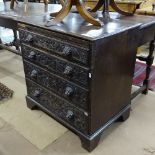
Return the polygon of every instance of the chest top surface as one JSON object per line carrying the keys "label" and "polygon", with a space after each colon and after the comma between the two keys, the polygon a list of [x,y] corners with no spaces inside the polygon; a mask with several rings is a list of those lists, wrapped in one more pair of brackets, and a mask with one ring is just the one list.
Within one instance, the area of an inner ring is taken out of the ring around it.
{"label": "chest top surface", "polygon": [[[70,13],[64,20],[64,21],[59,24],[54,26],[48,27],[45,26],[45,22],[50,19],[49,12],[53,11],[60,10],[61,6],[60,5],[56,5],[50,4],[47,6],[43,5],[45,4],[37,3],[29,3],[26,9],[24,3],[20,3],[15,7],[14,11],[10,10],[9,7],[9,3],[6,3],[0,10],[0,18],[12,18],[12,19],[22,23],[30,25],[39,27],[44,29],[61,33],[69,35],[74,36],[88,40],[96,40],[104,38],[108,36],[111,36],[115,34],[120,33],[124,31],[138,27],[141,25],[145,25],[154,24],[155,26],[155,17],[149,17],[137,15],[131,16],[133,17],[128,17],[120,15],[117,13],[110,13],[110,18],[108,22],[106,23],[101,27],[94,26],[88,23],[78,14],[74,13]],[[102,21],[102,15],[100,11],[97,15]]]}

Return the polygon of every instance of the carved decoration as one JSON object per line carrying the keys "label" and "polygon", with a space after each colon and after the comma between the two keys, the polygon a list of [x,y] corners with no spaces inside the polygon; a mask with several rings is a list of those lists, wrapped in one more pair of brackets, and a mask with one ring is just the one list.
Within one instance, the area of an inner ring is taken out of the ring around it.
{"label": "carved decoration", "polygon": [[[44,89],[40,87],[36,84],[35,84],[29,80],[26,81],[28,88],[27,86],[28,91],[28,95],[37,102],[42,105],[49,110],[55,115],[58,117],[59,117],[67,122],[78,129],[82,132],[84,133],[88,133],[88,117],[85,112],[79,110],[67,102],[57,97],[51,93],[50,93]],[[71,120],[69,116],[68,116],[69,110],[74,116],[73,120],[72,118]],[[37,93],[39,92],[39,95],[34,95]]]}
{"label": "carved decoration", "polygon": [[[38,34],[28,32],[28,31],[19,30],[20,32],[20,37],[21,41],[26,43],[27,44],[34,46],[47,51],[48,53],[53,54],[58,54],[58,55],[68,59],[71,60],[78,62],[82,62],[82,63],[87,65],[88,63],[88,51],[90,50],[82,47],[76,46],[70,44],[53,38],[49,38]],[[26,42],[27,38],[30,34],[31,35],[33,39],[33,42],[31,39],[31,42]],[[70,51],[70,55],[65,55],[65,53],[66,49]]]}
{"label": "carved decoration", "polygon": [[[24,58],[28,60],[41,66],[42,67],[47,67],[45,68],[60,76],[62,76],[67,79],[87,88],[88,88],[88,83],[89,69],[84,68],[74,64],[68,62],[61,59],[59,59],[56,57],[51,56],[46,54],[31,47],[24,45],[22,45],[22,53]],[[66,70],[68,66],[72,68],[72,73],[71,73],[68,75],[65,74]]]}
{"label": "carved decoration", "polygon": [[[88,91],[85,90],[69,82],[59,78],[51,74],[50,74],[42,69],[38,67],[28,63],[29,62],[24,62],[25,75],[32,80],[33,80],[39,84],[42,85],[48,89],[52,91],[62,97],[71,102],[77,106],[83,109],[87,110],[88,106]],[[35,72],[35,76],[34,74]]]}

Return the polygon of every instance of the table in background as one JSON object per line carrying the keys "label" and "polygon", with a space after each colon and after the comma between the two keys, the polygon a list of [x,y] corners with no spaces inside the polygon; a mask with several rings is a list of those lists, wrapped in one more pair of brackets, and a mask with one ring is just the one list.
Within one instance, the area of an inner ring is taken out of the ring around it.
{"label": "table in background", "polygon": [[16,50],[2,43],[1,38],[0,41],[0,47],[21,55],[20,51],[19,50],[19,41],[17,31],[17,22],[19,18],[23,19],[28,16],[46,15],[49,13],[47,12],[54,12],[58,10],[60,10],[61,6],[56,4],[55,5],[49,4],[46,6],[42,3],[28,3],[28,7],[26,7],[26,6],[23,2],[19,2],[19,4],[15,6],[14,10],[10,10],[10,2],[5,2],[7,3],[0,3],[0,26],[3,27],[8,28],[13,30],[14,35],[14,39],[12,43],[10,43],[16,47]]}

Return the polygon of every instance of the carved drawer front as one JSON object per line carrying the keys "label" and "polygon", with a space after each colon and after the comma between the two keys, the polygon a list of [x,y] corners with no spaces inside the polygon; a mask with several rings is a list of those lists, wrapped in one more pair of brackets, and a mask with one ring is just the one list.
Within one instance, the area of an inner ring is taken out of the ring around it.
{"label": "carved drawer front", "polygon": [[60,118],[64,120],[74,127],[82,132],[87,133],[88,129],[88,113],[85,112],[80,110],[69,104],[69,103],[49,92],[45,89],[41,87],[35,83],[27,79],[26,81],[27,85],[28,96],[30,97],[43,106],[54,114],[55,116]]}
{"label": "carved drawer front", "polygon": [[88,109],[87,102],[88,104],[88,92],[87,90],[80,87],[63,79],[56,76],[44,70],[37,66],[31,64],[25,61],[24,62],[25,73],[26,77],[27,77],[41,85],[54,92],[60,96],[66,99],[74,104],[79,107],[86,110]]}
{"label": "carved drawer front", "polygon": [[20,38],[22,42],[38,48],[46,50],[46,52],[50,53],[51,54],[57,54],[67,59],[83,63],[83,64],[88,65],[88,55],[89,49],[84,48],[79,46],[73,45],[66,42],[61,42],[63,41],[52,38],[41,35],[36,33],[21,29],[19,29]]}
{"label": "carved drawer front", "polygon": [[43,67],[45,67],[52,72],[64,77],[65,78],[78,84],[79,84],[84,87],[88,87],[88,85],[89,69],[84,67],[79,66],[59,58],[57,56],[53,56],[46,54],[45,53],[41,51],[31,47],[24,44],[22,44],[22,54],[24,58]]}

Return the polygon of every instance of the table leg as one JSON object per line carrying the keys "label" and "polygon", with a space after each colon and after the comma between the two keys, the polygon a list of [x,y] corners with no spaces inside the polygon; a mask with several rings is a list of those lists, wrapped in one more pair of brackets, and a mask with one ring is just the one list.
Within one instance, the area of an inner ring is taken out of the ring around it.
{"label": "table leg", "polygon": [[18,41],[19,43],[18,39],[17,30],[13,30],[14,35],[14,39],[13,44],[16,48],[16,50],[19,50],[19,45]]}
{"label": "table leg", "polygon": [[14,1],[16,0],[11,0],[10,5],[10,9],[13,9],[14,7]]}
{"label": "table leg", "polygon": [[43,0],[45,5],[48,5],[48,1],[47,0]]}
{"label": "table leg", "polygon": [[99,20],[95,19],[87,10],[85,7],[83,0],[76,0],[76,4],[75,2],[76,6],[76,7],[79,13],[87,22],[92,24],[96,26],[101,26],[104,24]]}
{"label": "table leg", "polygon": [[[2,41],[0,37],[0,44],[2,44]],[[0,47],[0,51],[1,50],[4,48]]]}
{"label": "table leg", "polygon": [[95,12],[99,10],[104,4],[104,0],[98,0],[96,5],[95,6],[92,10],[89,11],[94,12]]}
{"label": "table leg", "polygon": [[[124,11],[119,8],[114,0],[110,0],[110,6],[117,12],[123,15],[130,16],[131,16],[135,13],[133,11],[132,13]],[[135,10],[134,9],[134,11],[135,11]]]}
{"label": "table leg", "polygon": [[146,94],[148,93],[149,85],[149,78],[151,70],[151,67],[153,63],[154,58],[153,53],[153,52],[155,48],[155,40],[153,40],[150,42],[149,49],[149,54],[146,59],[146,66],[147,64],[146,69],[146,75],[145,79],[143,83],[143,85],[146,85],[146,89],[141,93]]}
{"label": "table leg", "polygon": [[21,49],[19,47],[19,42],[17,32],[17,30],[13,30],[14,36],[14,40],[12,42],[4,44],[9,47],[11,46],[15,46],[16,50],[17,50]]}
{"label": "table leg", "polygon": [[106,3],[109,2],[109,5],[117,12],[123,15],[130,16],[134,14],[135,10],[132,12],[128,12],[124,11],[119,8],[114,0],[98,0],[96,5],[95,6],[91,11],[91,12],[95,12],[101,8],[103,6],[104,6],[105,1]]}
{"label": "table leg", "polygon": [[[57,13],[57,11],[55,14],[55,18],[51,20],[47,21],[48,22],[44,25],[48,27],[54,25],[55,25],[61,22],[65,17],[65,15],[66,17],[71,9],[72,5],[72,0],[67,0],[66,2],[65,0],[65,5],[61,7],[63,8]],[[52,15],[54,15],[54,13],[49,14]]]}

